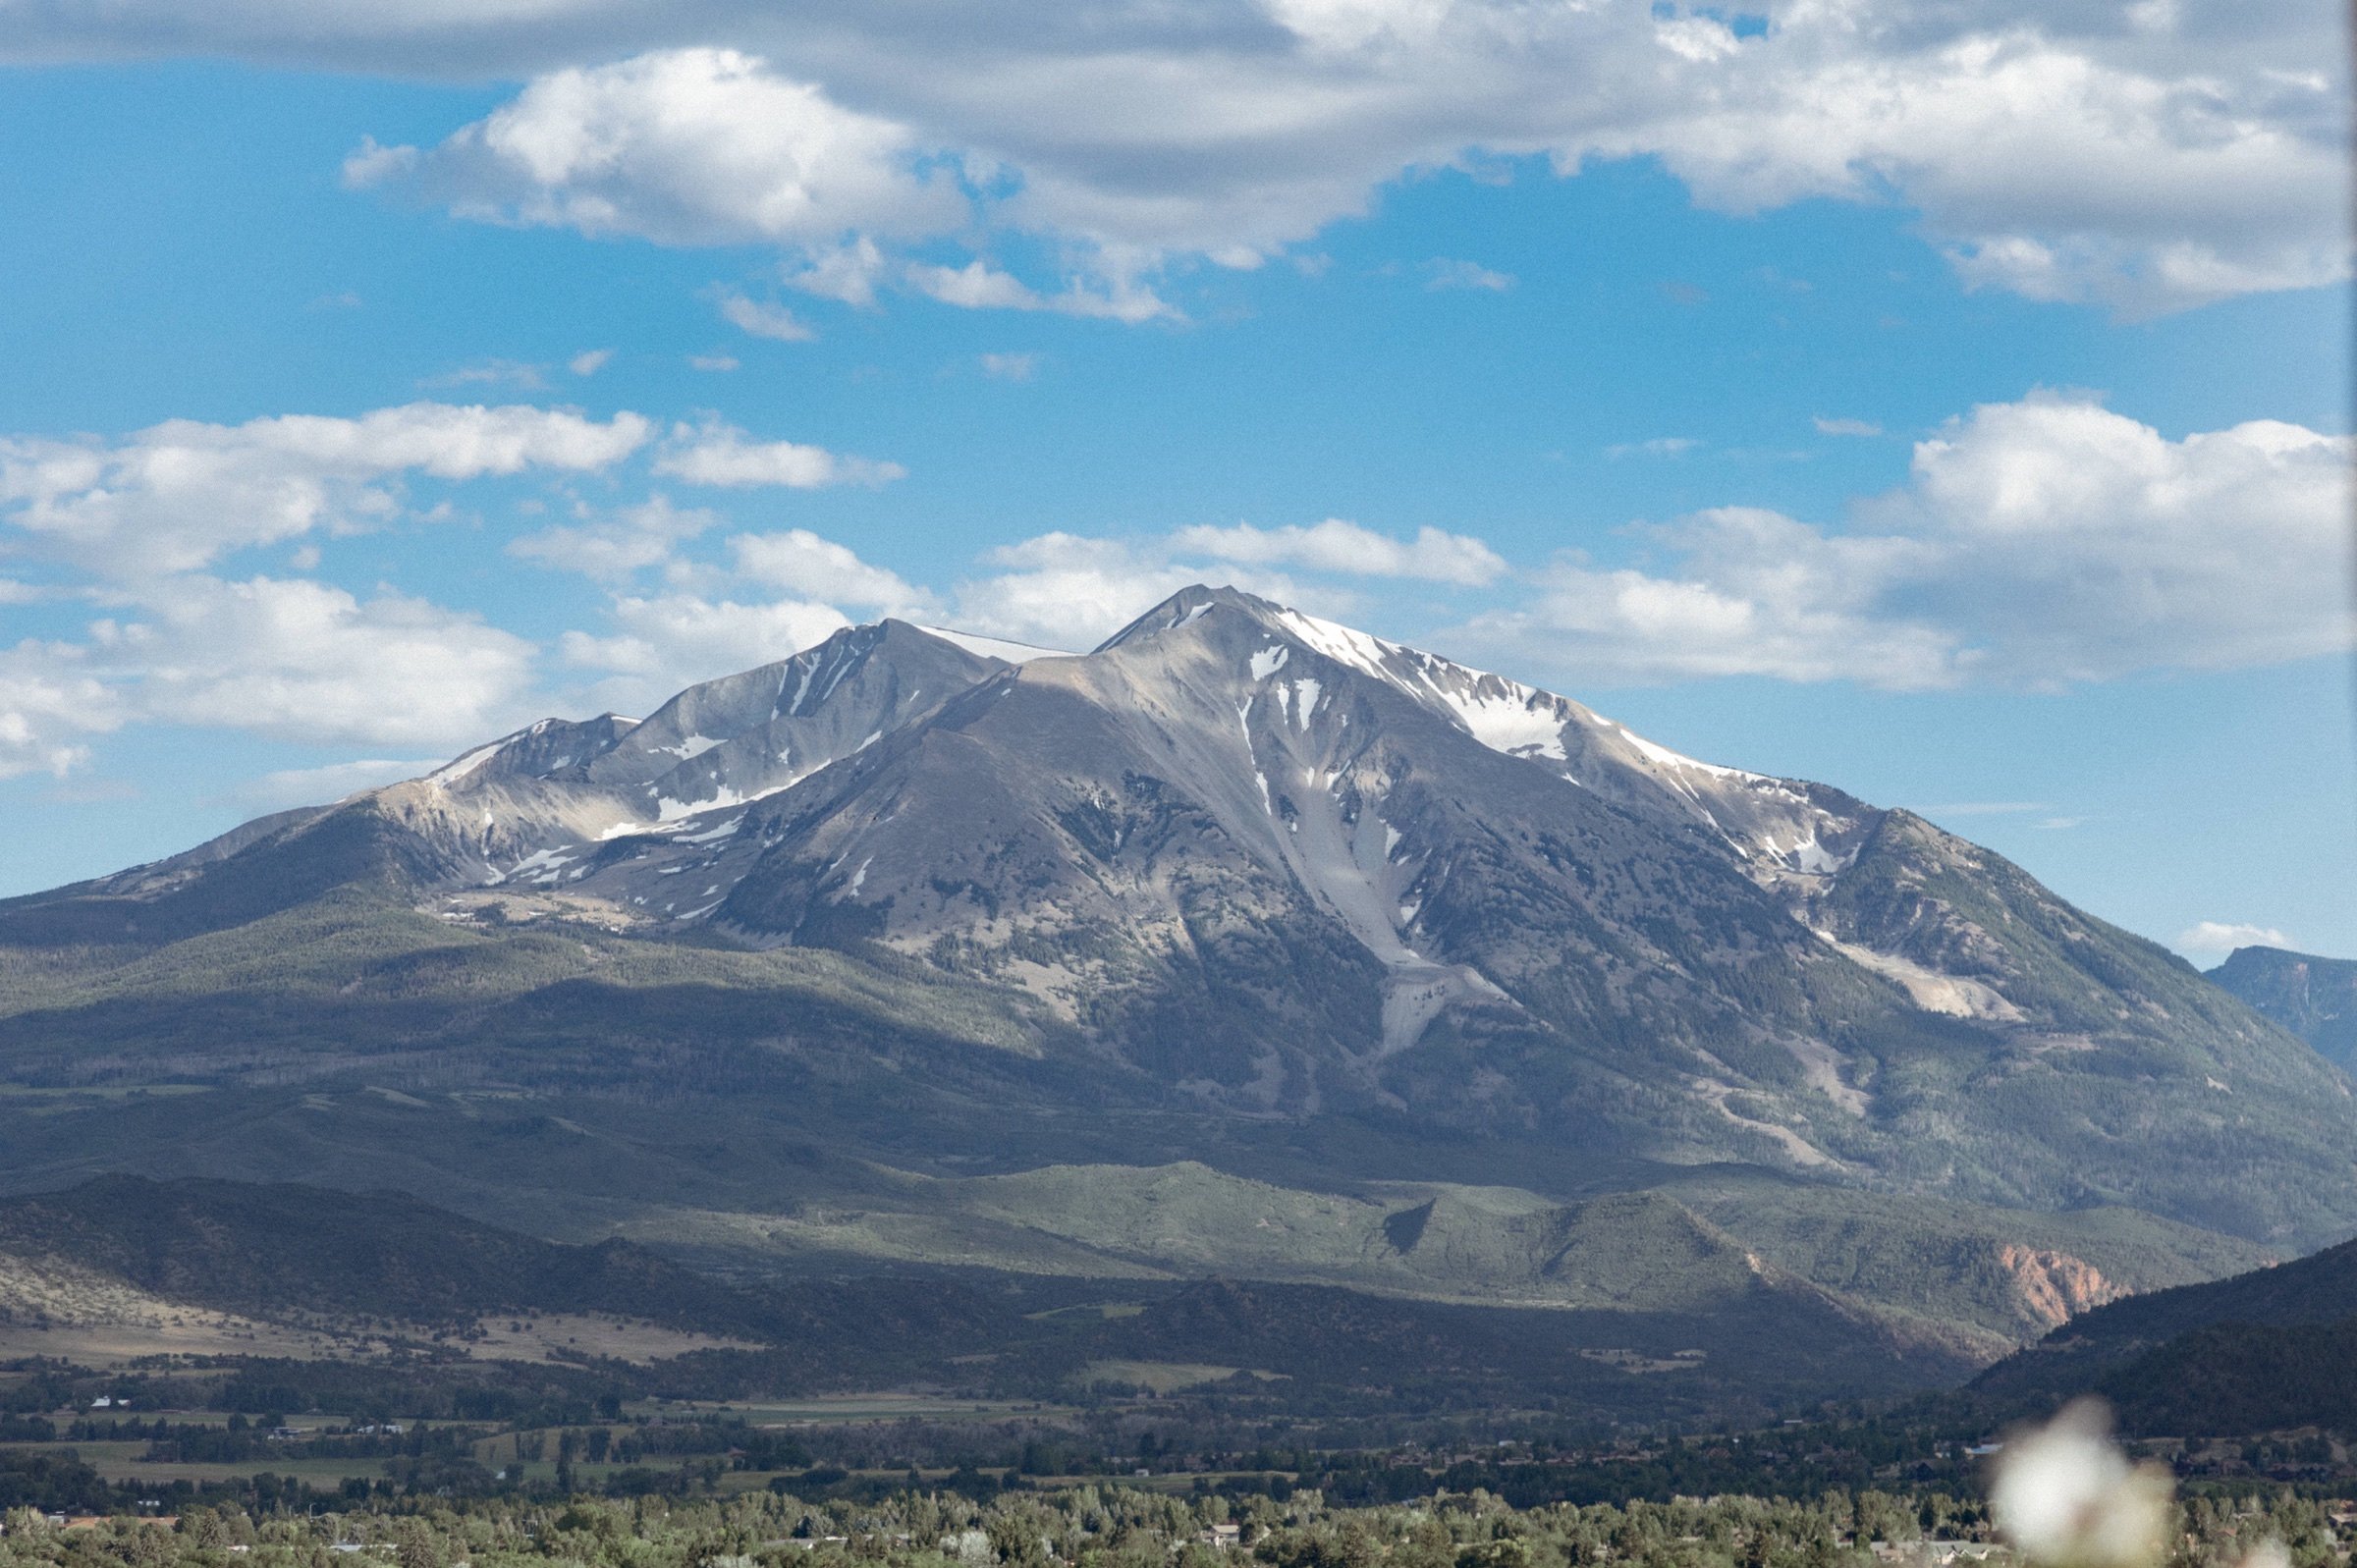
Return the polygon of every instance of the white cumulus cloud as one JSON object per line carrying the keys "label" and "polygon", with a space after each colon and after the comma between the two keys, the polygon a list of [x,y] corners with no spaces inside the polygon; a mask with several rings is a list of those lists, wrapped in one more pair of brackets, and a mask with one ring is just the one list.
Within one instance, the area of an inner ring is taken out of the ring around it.
{"label": "white cumulus cloud", "polygon": [[195,576],[179,578],[131,616],[92,625],[91,663],[118,671],[144,719],[227,728],[299,740],[460,743],[506,725],[531,680],[532,644],[471,617],[388,591],[363,600],[340,588],[307,580],[259,577],[234,582]]}
{"label": "white cumulus cloud", "polygon": [[240,581],[184,573],[116,596],[115,613],[86,624],[79,640],[27,641],[0,653],[0,777],[38,771],[62,774],[88,761],[91,739],[135,723],[230,730],[303,742],[455,746],[514,724],[532,681],[533,645],[477,618],[385,590],[365,599],[316,581],[260,577]]}
{"label": "white cumulus cloud", "polygon": [[868,564],[850,548],[801,528],[775,533],[739,535],[729,541],[738,576],[805,596],[885,615],[922,615],[934,605],[933,595],[914,587],[890,570]]}
{"label": "white cumulus cloud", "polygon": [[905,282],[918,293],[939,301],[963,308],[1043,311],[1135,323],[1178,314],[1159,296],[1126,274],[1117,272],[1099,284],[1073,283],[1058,294],[1042,295],[1013,275],[977,258],[960,268],[917,263],[905,268]]}
{"label": "white cumulus cloud", "polygon": [[763,442],[749,439],[744,431],[725,424],[710,423],[700,426],[678,425],[654,464],[655,471],[695,485],[718,487],[781,486],[807,490],[845,484],[879,486],[904,476],[906,470],[898,463],[838,455],[823,448],[787,441]]}
{"label": "white cumulus cloud", "polygon": [[63,643],[27,639],[0,652],[0,780],[42,771],[61,778],[90,760],[89,738],[119,729],[132,715],[120,694],[89,670],[82,648]]}
{"label": "white cumulus cloud", "polygon": [[[403,189],[467,216],[689,243],[773,243],[796,256],[813,291],[867,303],[882,268],[845,264],[866,245],[986,244],[992,230],[1042,238],[1066,260],[1053,287],[928,257],[906,281],[938,297],[1023,309],[1047,299],[1129,320],[1161,313],[1143,279],[1174,257],[1246,268],[1372,208],[1385,185],[1435,168],[1540,158],[1568,178],[1596,159],[1655,158],[1713,209],[1743,214],[1813,198],[1891,203],[1908,212],[1967,284],[2147,315],[2244,293],[2326,285],[2347,276],[2345,59],[2337,20],[2326,6],[2250,8],[2210,0],[2115,7],[2006,0],[1824,0],[1776,8],[1764,29],[1737,30],[1711,13],[1634,4],[1531,5],[1519,0],[1266,0],[1221,8],[1064,0],[954,22],[840,5],[789,19],[744,0],[619,14],[599,0],[541,0],[513,14],[414,5],[287,25],[268,0],[223,0],[198,12],[182,0],[64,0],[22,22],[18,49],[46,58],[170,49],[531,79],[513,100],[430,149],[363,144],[346,164],[354,184]],[[1433,279],[1497,287],[1479,268]],[[1124,288],[1073,289],[1072,279],[1128,280]]]}
{"label": "white cumulus cloud", "polygon": [[680,509],[659,494],[642,503],[603,516],[586,516],[575,523],[550,526],[520,537],[507,545],[508,554],[559,569],[576,571],[594,578],[620,580],[671,561],[678,545],[704,532],[720,519],[706,509]]}
{"label": "white cumulus cloud", "polygon": [[1476,618],[1464,635],[1487,652],[1589,682],[1758,674],[1801,681],[1844,679],[1900,690],[1982,681],[2044,689],[2157,670],[2219,669],[2276,663],[2350,647],[2352,640],[2346,524],[2352,441],[2271,420],[2174,439],[2086,399],[2041,396],[1978,408],[1915,448],[1909,484],[1855,508],[1849,528],[1838,531],[1758,509],[1720,507],[1642,533],[1663,564],[1613,568],[1567,555],[1538,574],[1528,600]]}
{"label": "white cumulus cloud", "polygon": [[647,420],[626,411],[603,423],[571,410],[419,403],[372,411],[356,418],[283,414],[232,425],[174,419],[115,441],[0,436],[0,522],[32,535],[32,544],[112,575],[149,575],[199,568],[229,551],[293,538],[322,527],[352,527],[381,521],[401,511],[400,497],[383,482],[410,474],[454,481],[540,468],[584,472],[606,468],[634,452],[652,432]]}
{"label": "white cumulus cloud", "polygon": [[1482,540],[1425,525],[1410,539],[1398,539],[1343,519],[1330,518],[1316,524],[1263,528],[1243,523],[1226,527],[1199,525],[1180,529],[1171,537],[1175,549],[1226,562],[1259,565],[1289,565],[1326,572],[1419,579],[1464,586],[1485,586],[1507,573],[1507,563]]}
{"label": "white cumulus cloud", "polygon": [[833,606],[801,600],[749,603],[679,593],[616,599],[607,632],[568,631],[558,641],[562,660],[596,676],[584,700],[594,707],[640,714],[687,684],[778,660],[816,643],[850,622]]}
{"label": "white cumulus cloud", "polygon": [[2235,949],[2246,946],[2262,946],[2288,949],[2294,945],[2283,932],[2274,928],[2245,923],[2201,921],[2179,934],[2173,946],[2185,952],[2201,956],[2221,958]]}
{"label": "white cumulus cloud", "polygon": [[345,164],[347,180],[359,187],[404,183],[468,216],[506,223],[572,227],[590,234],[631,234],[674,243],[828,243],[849,231],[921,237],[957,228],[967,206],[954,179],[923,166],[928,150],[909,128],[891,119],[844,108],[813,83],[783,77],[757,58],[729,48],[691,47],[656,52],[615,63],[559,70],[535,79],[517,98],[429,150],[365,146]]}

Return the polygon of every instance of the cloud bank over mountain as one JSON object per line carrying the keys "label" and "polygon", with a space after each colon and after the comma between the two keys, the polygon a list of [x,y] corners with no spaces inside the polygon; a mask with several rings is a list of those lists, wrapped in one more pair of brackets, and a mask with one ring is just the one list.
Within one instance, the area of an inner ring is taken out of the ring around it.
{"label": "cloud bank over mountain", "polygon": [[95,738],[134,722],[211,726],[291,738],[361,744],[441,744],[584,702],[632,712],[687,682],[808,646],[853,621],[893,615],[1051,647],[1085,648],[1122,626],[1137,605],[1206,577],[1341,616],[1379,608],[1400,593],[1478,596],[1481,609],[1428,635],[1452,651],[1586,688],[1734,675],[1909,690],[1982,684],[2042,690],[2163,671],[2277,664],[2353,645],[2345,541],[2351,440],[2271,420],[2172,439],[2084,398],[2037,395],[1971,410],[1916,444],[1908,483],[1822,523],[1737,504],[1628,529],[1635,560],[1605,566],[1573,552],[1517,570],[1483,539],[1431,526],[1402,538],[1337,517],[1306,524],[1198,524],[1155,535],[1045,533],[944,564],[931,581],[913,580],[808,527],[735,529],[661,491],[518,535],[508,553],[530,566],[588,576],[608,591],[604,621],[538,639],[392,588],[365,595],[301,576],[221,573],[252,548],[403,523],[432,528],[469,481],[601,474],[625,483],[726,490],[889,484],[901,466],[709,423],[673,426],[626,411],[600,422],[564,409],[411,405],[345,420],[294,415],[228,427],[178,420],[114,441],[0,440],[0,538],[51,573],[14,593],[91,605],[82,637],[24,640],[0,653],[0,771],[64,773],[87,760]]}
{"label": "cloud bank over mountain", "polygon": [[1815,199],[1900,204],[1967,285],[2145,315],[2346,277],[2344,49],[2325,7],[2150,0],[2126,6],[1794,0],[1753,13],[1504,0],[1270,0],[1190,6],[1049,3],[971,25],[906,6],[821,4],[785,17],[738,0],[654,9],[593,0],[460,7],[420,0],[301,19],[269,0],[17,3],[0,7],[5,57],[27,61],[183,54],[522,84],[499,108],[428,144],[363,142],[346,164],[350,181],[470,218],[685,244],[763,243],[784,251],[784,276],[819,295],[865,303],[894,289],[976,308],[1057,309],[1143,322],[1172,314],[1154,280],[1178,265],[1257,266],[1380,202],[1385,188],[1428,170],[1535,159],[1567,178],[1596,160],[1656,160],[1709,208],[1740,214]]}

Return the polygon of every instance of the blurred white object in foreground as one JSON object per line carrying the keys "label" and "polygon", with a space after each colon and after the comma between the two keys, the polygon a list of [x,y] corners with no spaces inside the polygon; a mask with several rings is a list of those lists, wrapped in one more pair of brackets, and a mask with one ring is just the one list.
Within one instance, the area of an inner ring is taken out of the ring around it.
{"label": "blurred white object in foreground", "polygon": [[1999,1459],[1990,1501],[1999,1531],[2030,1560],[2056,1568],[2155,1568],[2165,1552],[2173,1481],[2167,1469],[2155,1465],[2134,1465],[2110,1439],[2109,1411],[2099,1400],[2074,1401],[2045,1427],[2011,1436]]}

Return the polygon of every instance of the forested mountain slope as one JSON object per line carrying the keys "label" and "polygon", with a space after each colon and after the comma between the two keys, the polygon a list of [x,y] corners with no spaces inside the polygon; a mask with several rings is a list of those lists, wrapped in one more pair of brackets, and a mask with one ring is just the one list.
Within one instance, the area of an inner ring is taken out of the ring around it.
{"label": "forested mountain slope", "polygon": [[[646,720],[545,721],[417,780],[259,823],[160,864],[0,905],[3,1180],[21,1191],[105,1170],[392,1186],[552,1235],[665,1234],[705,1261],[773,1271],[967,1264],[1015,1275],[1232,1275],[1428,1296],[1460,1256],[1480,1264],[1467,1301],[1584,1311],[1626,1282],[1627,1258],[1584,1283],[1549,1261],[1630,1192],[1710,1242],[1673,1269],[1699,1301],[1752,1279],[1832,1296],[1860,1336],[1924,1334],[1974,1359],[2123,1290],[2204,1278],[2357,1230],[2357,1105],[2332,1065],[2165,951],[2074,908],[1992,851],[1832,788],[1686,759],[1569,700],[1228,590],[1190,588],[1088,655],[1051,655],[888,622],[684,693]],[[1121,1180],[1075,1211],[1048,1170],[1182,1171],[1189,1223],[1158,1230],[1144,1209],[1108,1229]],[[1364,1255],[1346,1261],[1291,1219],[1332,1198]]]}

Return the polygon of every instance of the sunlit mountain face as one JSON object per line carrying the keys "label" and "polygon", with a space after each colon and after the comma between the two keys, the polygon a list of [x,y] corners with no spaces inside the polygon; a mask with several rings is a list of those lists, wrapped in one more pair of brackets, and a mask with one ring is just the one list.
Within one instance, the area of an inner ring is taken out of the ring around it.
{"label": "sunlit mountain face", "polygon": [[[2340,1187],[2304,1181],[2357,1119],[2335,1072],[2168,954],[2073,908],[1993,852],[1833,788],[1683,757],[1570,700],[1228,589],[1187,588],[1085,655],[1061,655],[891,622],[846,630],[792,658],[685,689],[643,720],[548,721],[472,750],[421,778],[258,823],[177,858],[4,906],[12,939],[129,954],[348,905],[430,922],[460,947],[411,966],[412,1005],[486,959],[464,943],[531,938],[632,996],[630,1033],[682,1045],[795,1031],[794,1006],[746,1000],[760,964],[829,962],[862,995],[923,1013],[931,1072],[1028,1072],[1014,1102],[1184,1107],[1206,1126],[1400,1120],[1421,1136],[1509,1140],[1576,1167],[1741,1162],[1814,1181],[2038,1209],[2114,1203],[2263,1243],[2323,1236],[2357,1217]],[[415,1025],[403,1050],[501,1047],[507,1023],[462,1013]],[[538,1011],[595,1036],[616,1019],[512,977]],[[753,966],[720,984],[671,985],[666,963]],[[65,1060],[74,1025],[53,1011],[51,1063]],[[212,977],[201,1011],[240,984]],[[2220,1148],[2244,1175],[2218,1179]]]}

